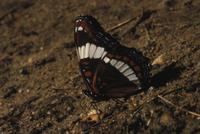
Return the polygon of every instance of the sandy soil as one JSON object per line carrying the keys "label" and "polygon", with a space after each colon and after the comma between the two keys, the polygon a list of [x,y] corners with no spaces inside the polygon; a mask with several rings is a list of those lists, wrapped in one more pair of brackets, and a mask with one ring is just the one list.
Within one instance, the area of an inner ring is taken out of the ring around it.
{"label": "sandy soil", "polygon": [[[103,1],[85,0],[86,1],[74,0],[1,0],[0,5],[0,133],[29,133],[33,134],[46,133],[112,133],[116,134],[121,133],[200,133],[200,117],[187,111],[188,110],[196,113],[200,113],[200,0],[123,0],[125,1],[107,0]],[[121,43],[129,47],[134,47],[143,52],[145,56],[149,57],[152,61],[163,54],[163,64],[152,67],[152,87],[148,91],[132,96],[124,102],[120,103],[112,100],[100,102],[96,104],[96,108],[91,104],[92,100],[83,94],[81,89],[86,89],[79,72],[78,63],[74,47],[73,34],[73,19],[80,14],[90,14],[97,18],[105,29],[112,27],[125,20],[135,17],[132,22],[116,30],[111,32]],[[101,113],[97,115],[88,115],[91,111],[96,109],[100,109]],[[136,21],[143,13],[143,18],[141,22],[134,27]],[[175,106],[169,103],[168,101],[172,102]],[[156,96],[160,93],[160,98]]]}

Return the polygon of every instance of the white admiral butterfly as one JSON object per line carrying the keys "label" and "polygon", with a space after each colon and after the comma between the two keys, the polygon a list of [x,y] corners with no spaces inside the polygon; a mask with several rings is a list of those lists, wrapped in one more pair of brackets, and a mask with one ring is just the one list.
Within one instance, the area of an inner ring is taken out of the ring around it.
{"label": "white admiral butterfly", "polygon": [[111,98],[128,97],[141,91],[148,88],[149,80],[149,72],[150,68],[149,59],[145,57],[139,52],[136,49],[123,46],[115,39],[109,34],[105,32],[96,19],[91,16],[79,16],[75,21],[75,26],[74,37],[76,48],[77,53],[79,60],[79,64],[81,73],[87,88],[84,92],[86,95],[91,97],[96,100],[102,100]]}

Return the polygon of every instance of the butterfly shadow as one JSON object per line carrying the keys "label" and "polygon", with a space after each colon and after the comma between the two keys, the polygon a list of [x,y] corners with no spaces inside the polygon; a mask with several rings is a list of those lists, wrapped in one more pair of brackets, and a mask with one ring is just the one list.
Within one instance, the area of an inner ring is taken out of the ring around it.
{"label": "butterfly shadow", "polygon": [[183,66],[177,65],[177,63],[173,63],[171,64],[168,66],[167,66],[159,72],[152,76],[151,81],[151,85],[156,88],[163,86],[167,83],[174,80],[178,79],[181,74],[184,69],[185,71],[185,67]]}

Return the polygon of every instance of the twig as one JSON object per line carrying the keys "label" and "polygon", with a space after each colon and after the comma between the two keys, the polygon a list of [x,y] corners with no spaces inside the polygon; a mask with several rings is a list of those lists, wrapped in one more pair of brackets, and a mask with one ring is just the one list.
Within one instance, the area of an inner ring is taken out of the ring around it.
{"label": "twig", "polygon": [[187,113],[195,116],[200,117],[200,114],[190,111],[177,105],[163,97],[163,96],[160,95],[156,96],[165,102],[165,103],[169,104],[174,107],[176,107],[176,108],[181,110]]}
{"label": "twig", "polygon": [[146,11],[142,11],[142,14],[141,12],[140,16],[137,17],[137,19],[134,24],[130,26],[126,29],[124,30],[120,36],[121,37],[125,36],[125,35],[131,31],[134,31],[138,25],[147,19],[150,18],[150,17],[153,12],[153,11],[148,10]]}
{"label": "twig", "polygon": [[124,31],[123,30],[121,35],[120,33],[120,37],[122,37],[126,35],[128,33],[133,30],[135,30],[136,26],[137,27],[141,20],[142,16],[141,14],[138,18],[137,16],[137,19],[134,24],[130,26],[126,29]]}
{"label": "twig", "polygon": [[129,23],[130,22],[136,18],[134,17],[131,18],[126,20],[112,27],[107,29],[106,31],[109,32],[111,32]]}
{"label": "twig", "polygon": [[165,102],[175,107],[180,109],[185,112],[195,116],[200,117],[200,114],[190,111],[184,108],[180,108],[182,107],[176,105],[170,101],[163,97],[164,96],[176,91],[178,90],[176,89],[174,90],[172,90],[167,92],[163,91],[163,92],[156,94],[158,95],[153,95],[153,96],[149,98],[151,99],[148,99],[138,106],[137,107],[134,112],[134,114],[138,113],[142,108],[144,105],[150,102],[155,100],[155,99],[159,98]]}

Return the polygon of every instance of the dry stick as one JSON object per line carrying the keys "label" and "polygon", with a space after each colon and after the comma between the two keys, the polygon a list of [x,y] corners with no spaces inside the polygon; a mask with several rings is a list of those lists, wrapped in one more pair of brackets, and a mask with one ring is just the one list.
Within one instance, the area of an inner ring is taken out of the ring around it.
{"label": "dry stick", "polygon": [[135,30],[138,25],[146,19],[149,18],[146,16],[149,16],[149,11],[145,11],[143,10],[142,12],[137,18],[134,24],[130,26],[126,29],[124,31],[123,30],[121,35],[120,33],[120,37],[123,37],[124,36],[132,30]]}
{"label": "dry stick", "polygon": [[121,32],[123,33],[119,35],[121,36],[119,37],[122,37],[126,35],[128,33],[133,29],[134,29],[138,26],[141,21],[143,17],[143,12],[142,15],[138,16],[134,24],[134,25],[129,26],[128,28]]}
{"label": "dry stick", "polygon": [[137,17],[133,17],[122,22],[112,27],[107,29],[106,31],[109,32],[111,32],[127,24],[136,19],[136,20],[134,24],[128,27],[128,28],[121,32],[123,33],[119,36],[122,37],[128,33],[133,29],[134,29],[144,20],[146,15],[148,12],[142,11],[142,13]]}
{"label": "dry stick", "polygon": [[109,32],[111,32],[129,23],[130,22],[136,18],[134,17],[131,18],[126,20],[112,27],[107,29],[106,31]]}
{"label": "dry stick", "polygon": [[184,108],[180,108],[182,107],[176,105],[162,96],[160,95],[166,95],[171,93],[177,90],[173,90],[168,92],[163,91],[162,93],[159,93],[150,99],[148,99],[141,104],[135,109],[134,114],[135,115],[138,111],[139,113],[139,109],[140,111],[145,104],[150,102],[158,98],[159,98],[165,102],[177,108],[178,108],[183,111],[190,114],[190,115],[194,115],[195,116],[200,117],[200,114],[190,111]]}
{"label": "dry stick", "polygon": [[178,106],[172,102],[163,97],[163,96],[160,95],[156,96],[168,104],[170,104],[170,105],[179,109],[187,113],[195,116],[200,117],[200,114],[193,112],[179,106]]}

